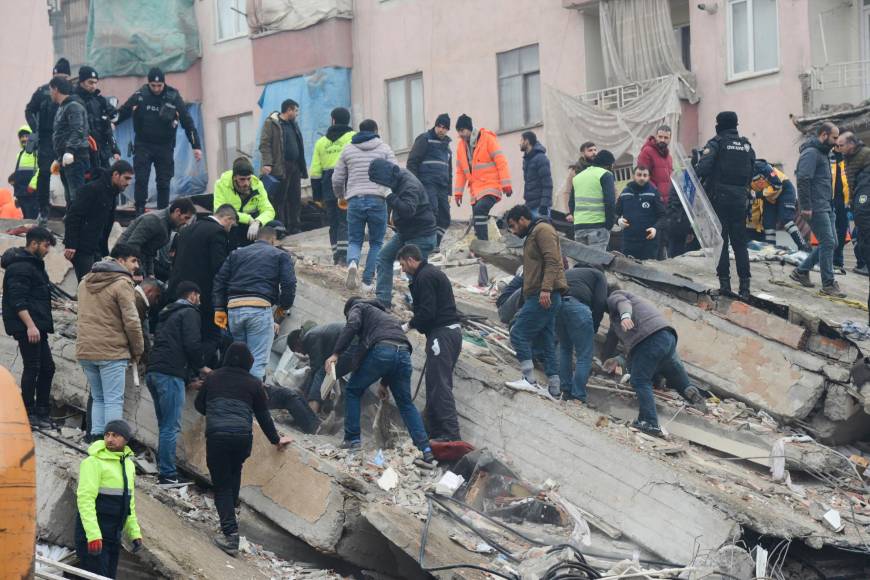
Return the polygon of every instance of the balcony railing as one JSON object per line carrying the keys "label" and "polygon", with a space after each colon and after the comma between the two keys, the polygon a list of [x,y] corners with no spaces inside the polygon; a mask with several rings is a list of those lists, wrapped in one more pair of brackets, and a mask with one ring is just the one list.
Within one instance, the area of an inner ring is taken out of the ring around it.
{"label": "balcony railing", "polygon": [[806,75],[801,75],[804,82],[804,94],[806,113],[817,110],[824,105],[837,105],[845,103],[856,105],[866,100],[870,92],[870,60],[861,60],[836,63],[811,68]]}
{"label": "balcony railing", "polygon": [[622,108],[638,100],[646,93],[660,85],[671,80],[671,74],[660,77],[619,86],[605,88],[580,94],[579,97],[585,104],[589,104],[601,109],[609,110]]}

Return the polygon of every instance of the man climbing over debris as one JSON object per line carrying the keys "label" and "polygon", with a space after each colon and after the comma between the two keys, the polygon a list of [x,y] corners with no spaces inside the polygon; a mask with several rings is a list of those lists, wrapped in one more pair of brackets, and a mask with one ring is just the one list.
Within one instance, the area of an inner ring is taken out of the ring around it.
{"label": "man climbing over debris", "polygon": [[[559,363],[559,371],[563,399],[587,402],[586,384],[591,370],[595,336],[607,307],[607,279],[603,272],[595,268],[576,267],[566,271],[565,276],[568,288],[556,317],[555,328],[560,350]],[[572,357],[576,355],[576,367],[572,362]]]}
{"label": "man climbing over debris", "polygon": [[143,268],[146,275],[154,275],[155,261],[158,251],[170,242],[170,234],[186,226],[195,215],[196,211],[194,204],[189,198],[179,197],[173,201],[168,208],[146,213],[138,217],[125,229],[118,242],[130,245],[138,251],[143,262]]}
{"label": "man climbing over debris", "polygon": [[[326,375],[325,362],[333,352],[345,325],[341,323],[334,323],[317,325],[309,321],[301,327],[290,332],[287,338],[287,346],[294,352],[308,356],[310,372],[310,379],[304,384],[302,389],[306,396],[309,406],[315,413],[319,413],[323,404],[321,393],[321,387]],[[342,354],[337,361],[335,369],[336,378],[342,377],[350,373],[353,369],[353,360],[357,350],[357,343],[353,342]]]}
{"label": "man climbing over debris", "polygon": [[610,327],[602,354],[605,359],[604,370],[618,375],[622,364],[617,358],[610,358],[615,352],[618,341],[622,344],[629,363],[630,381],[637,395],[639,403],[639,416],[631,425],[642,432],[659,437],[665,437],[659,425],[652,385],[653,377],[659,374],[664,376],[669,387],[674,389],[695,408],[706,413],[707,409],[705,401],[698,388],[692,385],[676,350],[677,340],[676,330],[670,325],[652,303],[627,291],[617,289],[611,292],[607,301],[610,320]]}

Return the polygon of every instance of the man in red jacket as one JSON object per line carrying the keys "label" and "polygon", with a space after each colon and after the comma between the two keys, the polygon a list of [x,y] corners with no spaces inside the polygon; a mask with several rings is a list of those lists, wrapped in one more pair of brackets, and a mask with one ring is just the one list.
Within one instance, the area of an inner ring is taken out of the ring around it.
{"label": "man in red jacket", "polygon": [[[650,172],[650,181],[659,192],[663,204],[666,208],[671,188],[671,175],[673,171],[673,161],[669,151],[669,145],[672,134],[671,127],[663,124],[658,127],[654,136],[648,137],[637,158],[637,165],[649,168]],[[661,231],[659,237],[659,248],[656,257],[661,260],[667,257],[666,252],[669,237],[667,231]]]}

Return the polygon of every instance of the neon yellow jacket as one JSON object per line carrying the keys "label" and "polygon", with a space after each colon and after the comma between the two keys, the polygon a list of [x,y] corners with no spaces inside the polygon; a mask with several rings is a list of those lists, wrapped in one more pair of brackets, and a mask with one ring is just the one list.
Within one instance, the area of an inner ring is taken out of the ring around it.
{"label": "neon yellow jacket", "polygon": [[348,131],[334,141],[330,140],[327,136],[322,136],[316,141],[313,153],[311,165],[309,171],[309,175],[311,179],[317,179],[321,178],[325,170],[333,169],[336,165],[343,149],[350,143],[352,138],[357,133],[354,131]]}
{"label": "neon yellow jacket", "polygon": [[77,490],[77,507],[88,542],[104,538],[98,521],[103,518],[116,518],[127,512],[127,504],[129,509],[123,529],[130,540],[142,538],[136,515],[134,490],[135,468],[132,459],[134,454],[129,447],[125,447],[123,452],[114,452],[107,449],[102,439],[93,443],[88,450],[89,457],[83,460],[80,466],[79,478]]}
{"label": "neon yellow jacket", "polygon": [[248,224],[255,219],[263,226],[275,219],[276,213],[269,200],[267,192],[261,180],[257,176],[252,176],[251,188],[253,194],[243,202],[239,194],[234,190],[232,170],[226,170],[215,183],[214,194],[214,204],[213,211],[225,204],[230,204],[237,210],[239,218],[239,224]]}

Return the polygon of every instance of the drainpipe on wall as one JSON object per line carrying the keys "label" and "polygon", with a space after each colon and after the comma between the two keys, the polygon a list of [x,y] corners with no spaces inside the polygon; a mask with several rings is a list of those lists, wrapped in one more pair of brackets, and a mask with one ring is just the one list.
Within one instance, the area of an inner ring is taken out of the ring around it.
{"label": "drainpipe on wall", "polygon": [[803,115],[807,115],[813,112],[812,89],[810,81],[811,75],[807,72],[799,74],[799,79],[801,87],[801,91]]}

